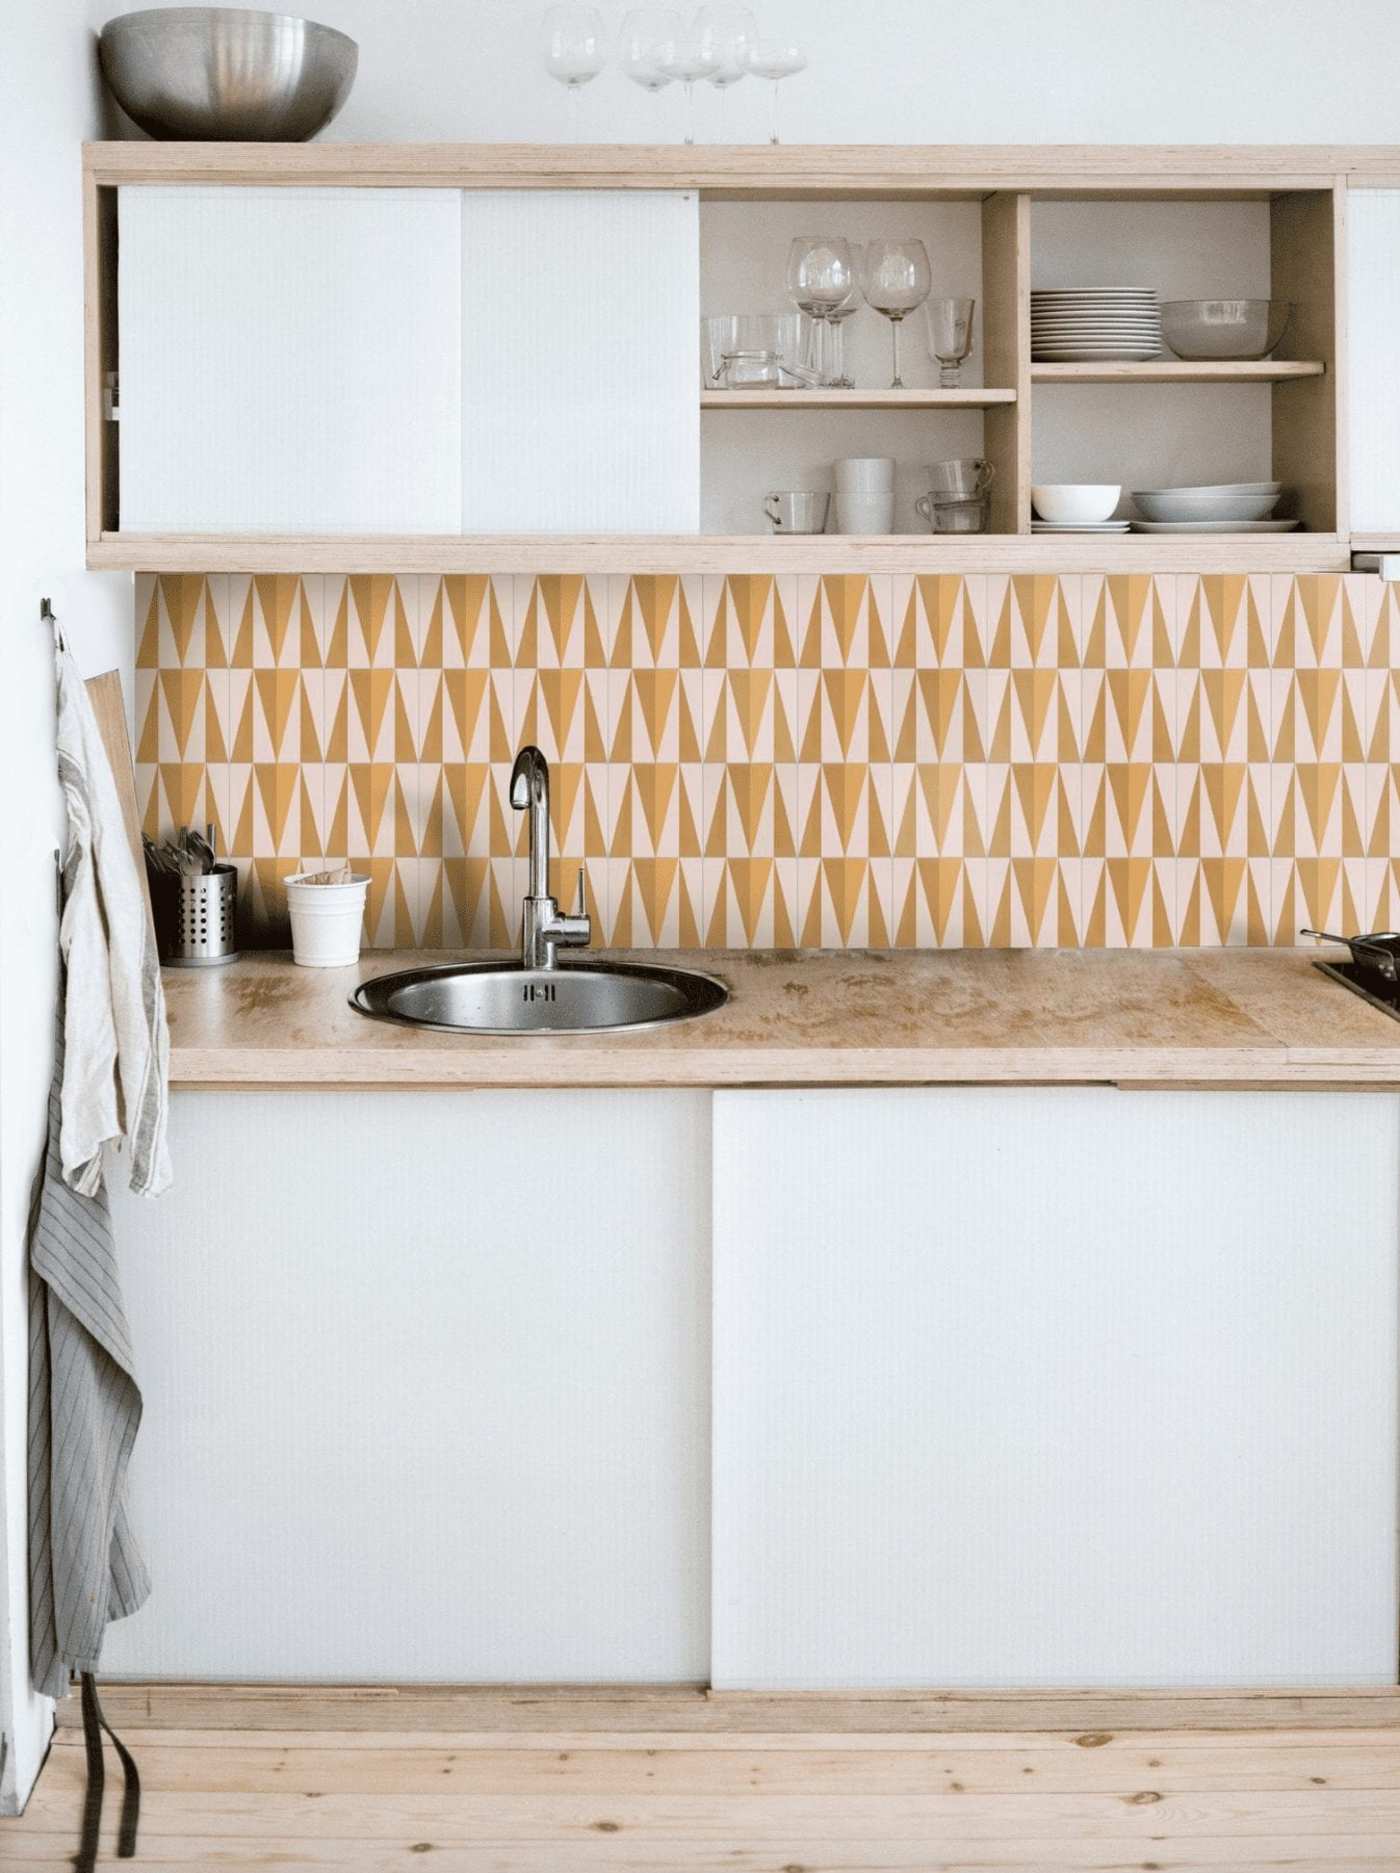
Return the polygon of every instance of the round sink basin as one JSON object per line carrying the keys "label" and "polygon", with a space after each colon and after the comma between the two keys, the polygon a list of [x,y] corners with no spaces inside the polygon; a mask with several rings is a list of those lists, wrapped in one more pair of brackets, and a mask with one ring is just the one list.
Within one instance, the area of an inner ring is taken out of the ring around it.
{"label": "round sink basin", "polygon": [[359,985],[350,997],[351,1005],[366,1015],[415,1027],[483,1034],[558,1034],[651,1027],[712,1012],[728,1000],[728,989],[719,980],[698,972],[646,963],[562,963],[550,970],[526,970],[519,964],[500,963],[435,965],[375,977]]}

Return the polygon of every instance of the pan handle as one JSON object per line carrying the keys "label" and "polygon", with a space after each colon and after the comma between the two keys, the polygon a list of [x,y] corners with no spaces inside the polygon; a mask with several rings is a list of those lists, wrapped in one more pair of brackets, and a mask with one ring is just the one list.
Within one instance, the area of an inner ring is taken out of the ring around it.
{"label": "pan handle", "polygon": [[1350,949],[1352,945],[1352,939],[1331,933],[1309,928],[1302,928],[1298,934],[1309,936],[1336,943]]}

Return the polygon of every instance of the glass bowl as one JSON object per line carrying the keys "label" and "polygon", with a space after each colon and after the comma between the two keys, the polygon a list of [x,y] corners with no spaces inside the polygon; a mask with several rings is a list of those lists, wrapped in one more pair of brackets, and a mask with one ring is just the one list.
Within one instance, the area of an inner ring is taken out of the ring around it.
{"label": "glass bowl", "polygon": [[1291,302],[1267,299],[1203,299],[1164,302],[1161,307],[1162,332],[1167,346],[1181,359],[1197,361],[1243,361],[1267,358],[1281,342],[1294,310]]}

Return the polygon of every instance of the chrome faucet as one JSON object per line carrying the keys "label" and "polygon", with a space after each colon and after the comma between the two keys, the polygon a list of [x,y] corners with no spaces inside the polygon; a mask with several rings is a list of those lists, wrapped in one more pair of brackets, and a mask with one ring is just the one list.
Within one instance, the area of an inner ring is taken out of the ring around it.
{"label": "chrome faucet", "polygon": [[555,968],[557,947],[585,947],[591,940],[591,920],[585,909],[585,882],[583,868],[579,867],[577,903],[572,913],[562,913],[549,890],[550,831],[548,763],[539,748],[528,744],[517,755],[511,776],[509,801],[514,809],[529,811],[529,883],[523,903],[522,946],[522,968],[529,970]]}

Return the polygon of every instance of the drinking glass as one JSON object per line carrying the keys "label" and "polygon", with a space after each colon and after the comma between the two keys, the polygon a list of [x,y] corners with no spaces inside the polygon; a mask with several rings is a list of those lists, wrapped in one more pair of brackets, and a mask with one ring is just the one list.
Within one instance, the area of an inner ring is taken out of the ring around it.
{"label": "drinking glass", "polygon": [[828,313],[826,322],[830,331],[828,374],[824,381],[829,388],[854,389],[854,381],[846,372],[844,364],[844,322],[859,310],[864,301],[859,285],[854,282],[846,298]]}
{"label": "drinking glass", "polygon": [[646,5],[629,11],[623,20],[620,37],[620,66],[627,76],[655,96],[672,81],[671,62],[683,29],[679,14],[668,6]]}
{"label": "drinking glass", "polygon": [[722,135],[727,115],[726,100],[730,89],[749,72],[751,50],[757,40],[757,27],[752,10],[734,0],[712,0],[699,7],[694,19],[694,29],[704,50],[714,61],[712,69],[704,75],[719,93],[721,110],[720,127]]}
{"label": "drinking glass", "polygon": [[779,39],[759,39],[749,48],[748,69],[755,77],[771,80],[769,143],[779,144],[778,117],[779,84],[782,80],[806,69],[808,61],[806,52],[795,42]]}
{"label": "drinking glass", "polygon": [[893,374],[891,388],[904,389],[900,364],[900,327],[907,314],[923,303],[931,289],[931,268],[925,244],[919,239],[902,240],[876,239],[869,243],[865,252],[862,285],[867,303],[891,321],[893,341]]}
{"label": "drinking glass", "polygon": [[940,364],[939,387],[952,388],[959,385],[961,363],[969,355],[972,345],[972,325],[975,302],[972,298],[941,297],[928,299],[924,307],[929,355]]}
{"label": "drinking glass", "polygon": [[718,56],[696,28],[681,31],[672,42],[665,61],[667,71],[672,78],[682,83],[685,94],[686,125],[684,141],[688,146],[695,143],[694,86],[697,80],[711,78],[718,68]]}
{"label": "drinking glass", "polygon": [[823,339],[825,324],[853,293],[857,283],[855,265],[849,242],[842,236],[798,236],[790,245],[786,277],[787,292],[798,309],[817,321],[814,363],[825,383],[828,375]]}
{"label": "drinking glass", "polygon": [[579,94],[582,86],[601,73],[606,61],[606,37],[603,19],[597,6],[566,0],[547,9],[542,22],[542,50],[547,72],[567,88],[570,135],[573,141],[579,141]]}

